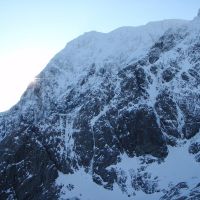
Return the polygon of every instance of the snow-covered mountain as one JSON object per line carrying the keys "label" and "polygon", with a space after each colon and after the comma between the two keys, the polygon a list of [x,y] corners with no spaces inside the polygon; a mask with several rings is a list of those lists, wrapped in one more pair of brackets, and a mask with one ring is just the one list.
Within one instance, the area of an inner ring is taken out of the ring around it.
{"label": "snow-covered mountain", "polygon": [[191,21],[177,20],[166,20],[159,22],[154,22],[138,27],[123,27],[109,33],[89,32],[72,41],[50,61],[46,68],[37,76],[35,81],[29,86],[19,102],[8,111],[0,114],[0,199],[47,199],[94,200],[109,199],[122,200],[135,199],[141,200],[200,199],[200,86],[200,14]]}

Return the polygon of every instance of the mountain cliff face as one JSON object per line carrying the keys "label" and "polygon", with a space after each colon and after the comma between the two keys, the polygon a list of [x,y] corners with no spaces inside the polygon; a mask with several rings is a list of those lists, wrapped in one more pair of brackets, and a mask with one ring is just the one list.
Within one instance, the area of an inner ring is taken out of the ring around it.
{"label": "mountain cliff face", "polygon": [[113,199],[117,200],[136,199],[154,199],[167,200],[174,199],[187,200],[200,199],[200,86],[200,18],[198,15],[193,21],[171,20],[151,23],[140,27],[124,27],[108,33],[89,32],[72,41],[50,61],[47,66],[30,85],[18,103],[8,111],[0,114],[0,199],[55,199],[86,200]]}

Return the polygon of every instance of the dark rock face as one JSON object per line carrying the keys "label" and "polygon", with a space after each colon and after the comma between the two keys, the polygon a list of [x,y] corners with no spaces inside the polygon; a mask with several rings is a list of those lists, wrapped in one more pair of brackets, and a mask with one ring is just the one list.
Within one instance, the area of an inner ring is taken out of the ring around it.
{"label": "dark rock face", "polygon": [[[30,86],[23,96],[20,102],[7,113],[0,116],[0,134],[2,138],[0,145],[0,199],[59,199],[59,193],[61,189],[55,182],[60,172],[67,175],[75,173],[78,169],[83,168],[86,173],[90,173],[94,182],[109,190],[113,190],[113,186],[116,182],[124,193],[128,193],[126,185],[128,177],[121,171],[109,167],[120,163],[122,155],[126,155],[130,158],[134,159],[139,157],[144,159],[139,169],[130,173],[132,192],[140,190],[147,194],[152,194],[156,192],[161,192],[159,188],[159,177],[154,177],[149,173],[145,171],[148,164],[163,162],[168,154],[168,145],[175,146],[182,139],[189,139],[197,134],[200,128],[200,95],[199,91],[200,79],[200,66],[199,41],[195,40],[187,47],[178,46],[181,42],[185,42],[189,33],[183,29],[169,30],[151,47],[146,55],[128,65],[123,65],[117,68],[111,62],[100,67],[93,63],[86,68],[82,76],[74,83],[68,83],[63,72],[67,63],[56,58],[50,66],[39,75],[38,82]],[[199,199],[199,186],[191,189],[184,181],[167,190],[161,199],[165,200],[174,198],[181,199]],[[200,161],[200,153],[199,143],[192,143],[188,151],[195,156],[196,161]],[[180,195],[183,189],[188,190],[191,197]],[[187,59],[187,68],[182,67]],[[73,186],[69,186],[68,190],[73,190]],[[80,199],[75,197],[70,199]],[[146,159],[147,154],[150,158]]]}
{"label": "dark rock face", "polygon": [[0,199],[43,199],[45,198],[50,199],[54,199],[58,197],[57,195],[59,190],[55,186],[53,182],[58,175],[57,169],[54,163],[51,159],[50,155],[43,145],[38,140],[34,140],[31,135],[25,134],[27,135],[19,135],[11,138],[7,138],[1,145],[1,154],[0,161],[1,165],[0,182]]}
{"label": "dark rock face", "polygon": [[141,108],[128,113],[124,113],[119,119],[117,124],[118,124],[117,130],[116,132],[118,139],[123,147],[125,151],[129,156],[151,154],[157,157],[165,157],[167,154],[167,149],[166,144],[161,131],[159,128],[158,124],[157,124],[155,115],[151,109],[145,108]]}
{"label": "dark rock face", "polygon": [[198,107],[197,106],[199,103],[199,98],[200,98],[199,94],[194,94],[196,93],[189,92],[185,98],[185,99],[181,101],[180,108],[183,112],[185,117],[185,122],[183,128],[183,134],[184,134],[186,138],[190,138],[196,134],[197,133],[198,133],[200,126],[200,115],[199,111],[200,111]]}
{"label": "dark rock face", "polygon": [[[194,188],[193,187],[190,191],[187,184],[188,183],[182,182],[180,183],[179,183],[175,186],[163,196],[159,199],[162,200],[169,200],[173,199],[182,200],[198,200],[200,197],[199,185],[200,186],[198,183]],[[184,191],[185,195],[182,195],[182,191]]]}
{"label": "dark rock face", "polygon": [[158,192],[157,186],[158,188],[157,179],[158,178],[154,178],[153,182],[151,178],[151,174],[149,174],[146,172],[140,173],[142,172],[135,174],[132,176],[132,185],[133,187],[136,191],[141,190],[145,193],[147,194],[151,194],[157,192]]}
{"label": "dark rock face", "polygon": [[199,162],[200,162],[200,143],[199,142],[196,142],[192,143],[189,147],[188,151],[190,152],[188,153],[194,154],[195,158],[196,161]]}
{"label": "dark rock face", "polygon": [[168,82],[172,80],[175,76],[177,72],[178,71],[176,71],[172,68],[170,67],[165,70],[163,72],[162,76],[164,81]]}
{"label": "dark rock face", "polygon": [[182,183],[179,183],[175,186],[162,197],[161,198],[160,200],[169,200],[175,197],[178,199],[187,199],[187,197],[185,196],[181,197],[177,197],[181,195],[181,190],[184,189],[188,189],[188,187],[186,183],[184,182],[180,182]]}
{"label": "dark rock face", "polygon": [[157,112],[160,117],[161,126],[162,130],[166,132],[169,135],[171,135],[175,137],[179,137],[178,122],[177,117],[178,119],[178,114],[176,102],[174,102],[173,97],[170,93],[169,91],[165,90],[158,95],[156,105],[155,103],[155,108]]}
{"label": "dark rock face", "polygon": [[196,154],[200,152],[200,143],[196,142],[192,144],[191,144],[189,148],[189,153]]}

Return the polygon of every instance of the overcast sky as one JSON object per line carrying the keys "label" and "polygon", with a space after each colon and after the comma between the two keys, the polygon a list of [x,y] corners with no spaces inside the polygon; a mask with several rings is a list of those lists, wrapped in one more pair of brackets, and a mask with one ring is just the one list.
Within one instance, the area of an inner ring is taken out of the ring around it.
{"label": "overcast sky", "polygon": [[65,46],[67,42],[84,33],[93,30],[104,32],[108,32],[116,28],[123,26],[136,26],[145,24],[150,21],[156,21],[166,19],[193,19],[200,7],[200,0],[2,0],[0,3],[0,96],[0,111],[6,110],[17,102],[30,81],[42,70],[54,54],[61,50]]}

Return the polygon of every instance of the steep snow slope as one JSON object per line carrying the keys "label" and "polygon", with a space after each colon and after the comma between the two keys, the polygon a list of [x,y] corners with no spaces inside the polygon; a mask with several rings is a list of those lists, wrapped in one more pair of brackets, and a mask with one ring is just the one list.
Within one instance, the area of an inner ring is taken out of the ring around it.
{"label": "steep snow slope", "polygon": [[159,199],[163,200],[172,199],[198,199],[200,195],[200,176],[198,172],[200,157],[200,60],[200,18],[198,15],[193,21],[171,20],[155,22],[139,27],[124,27],[108,33],[89,32],[72,41],[59,53],[55,56],[29,87],[20,100],[10,111],[1,114],[0,125],[1,142],[0,147],[0,199],[7,199],[101,199]]}

